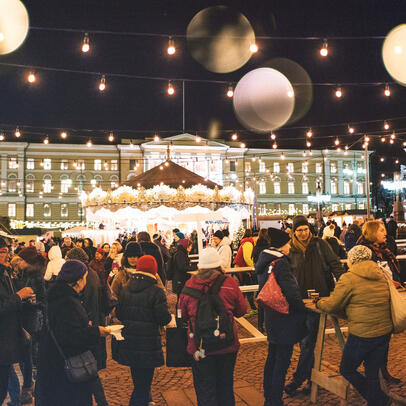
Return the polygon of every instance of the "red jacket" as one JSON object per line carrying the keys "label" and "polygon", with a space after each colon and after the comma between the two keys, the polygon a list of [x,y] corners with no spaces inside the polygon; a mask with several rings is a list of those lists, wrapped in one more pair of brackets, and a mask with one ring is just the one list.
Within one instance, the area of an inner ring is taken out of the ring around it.
{"label": "red jacket", "polygon": [[253,248],[255,244],[253,239],[252,237],[248,237],[241,240],[239,249],[233,263],[239,267],[246,267],[247,265],[244,259],[243,252],[243,246],[246,242],[250,242],[253,246]]}
{"label": "red jacket", "polygon": [[[235,352],[239,350],[238,329],[234,317],[242,317],[247,311],[247,303],[238,286],[232,277],[227,277],[221,287],[219,295],[223,302],[233,324],[234,328],[234,343],[228,347],[218,351],[206,353],[210,355],[223,354]],[[191,323],[194,330],[198,300],[186,295],[180,294],[179,307],[182,314],[182,319],[186,322]],[[185,286],[201,290],[207,291],[220,272],[209,270],[207,271],[201,271],[198,275],[193,277],[187,281]],[[193,355],[197,349],[194,339],[188,336],[188,341],[187,352]]]}

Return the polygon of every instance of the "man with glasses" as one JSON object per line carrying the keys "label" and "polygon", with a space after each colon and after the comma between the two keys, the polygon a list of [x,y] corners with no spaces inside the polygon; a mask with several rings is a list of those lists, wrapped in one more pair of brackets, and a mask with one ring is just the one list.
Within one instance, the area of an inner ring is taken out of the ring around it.
{"label": "man with glasses", "polygon": [[7,393],[9,373],[11,365],[22,360],[24,356],[24,350],[23,346],[24,340],[24,334],[22,328],[20,316],[22,300],[30,298],[34,293],[31,287],[25,287],[16,293],[10,276],[9,257],[9,251],[5,240],[0,238],[0,405],[5,400]]}
{"label": "man with glasses", "polygon": [[[344,271],[339,259],[333,252],[328,243],[317,237],[312,234],[310,226],[305,216],[300,215],[293,218],[293,228],[292,247],[289,254],[289,258],[297,280],[303,300],[308,297],[307,290],[314,290],[319,293],[320,297],[324,297],[329,296],[335,285],[335,279],[337,280]],[[296,390],[308,379],[308,386],[303,390],[306,394],[310,392],[310,383],[311,373],[314,362],[314,349],[317,337],[319,318],[319,314],[309,311],[306,322],[308,333],[300,342],[300,346],[301,352],[296,371],[293,375],[293,381],[285,387],[285,392],[292,397],[296,394]]]}

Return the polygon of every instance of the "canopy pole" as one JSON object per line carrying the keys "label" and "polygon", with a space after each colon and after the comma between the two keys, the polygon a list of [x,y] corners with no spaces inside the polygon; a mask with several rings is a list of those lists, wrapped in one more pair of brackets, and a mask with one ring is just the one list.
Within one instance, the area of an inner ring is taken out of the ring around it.
{"label": "canopy pole", "polygon": [[203,249],[203,241],[202,230],[201,221],[197,221],[197,227],[198,245],[198,252],[199,256],[200,254]]}

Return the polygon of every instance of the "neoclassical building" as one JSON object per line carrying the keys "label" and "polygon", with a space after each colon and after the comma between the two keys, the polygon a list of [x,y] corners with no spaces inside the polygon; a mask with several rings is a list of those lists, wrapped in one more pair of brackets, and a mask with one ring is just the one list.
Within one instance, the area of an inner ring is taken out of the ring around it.
{"label": "neoclassical building", "polygon": [[16,142],[1,142],[1,152],[0,216],[9,216],[12,227],[69,227],[86,223],[78,196],[83,191],[89,191],[97,185],[106,190],[117,187],[120,183],[163,162],[168,158],[194,172],[221,185],[232,184],[242,189],[251,188],[256,192],[256,209],[258,214],[308,214],[316,211],[317,207],[314,198],[321,195],[325,197],[324,209],[328,212],[341,210],[364,209],[366,204],[365,185],[365,163],[363,151],[314,150],[306,153],[302,150],[247,149],[241,147],[240,143],[205,139],[189,134],[182,134],[160,140],[122,140],[121,145],[93,145],[89,147],[85,144],[47,144]]}

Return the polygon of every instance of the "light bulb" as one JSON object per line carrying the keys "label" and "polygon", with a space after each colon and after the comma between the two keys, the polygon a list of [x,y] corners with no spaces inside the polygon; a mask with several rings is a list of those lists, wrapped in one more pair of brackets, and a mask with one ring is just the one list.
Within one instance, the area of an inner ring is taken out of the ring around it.
{"label": "light bulb", "polygon": [[173,95],[175,92],[175,90],[171,82],[169,80],[167,91],[168,95]]}
{"label": "light bulb", "polygon": [[250,50],[252,53],[256,53],[258,51],[258,47],[256,43],[254,43],[250,45]]}
{"label": "light bulb", "polygon": [[201,137],[200,136],[196,136],[196,142],[199,143],[201,142]]}
{"label": "light bulb", "polygon": [[4,141],[5,137],[3,133],[0,133],[0,141]]}
{"label": "light bulb", "polygon": [[108,137],[108,141],[111,142],[115,141],[114,140],[114,136],[113,132],[110,132]]}
{"label": "light bulb", "polygon": [[392,133],[390,137],[391,139],[395,139],[396,137],[395,133]]}
{"label": "light bulb", "polygon": [[275,141],[272,146],[273,149],[277,149],[277,144]]}
{"label": "light bulb", "polygon": [[367,144],[370,140],[371,139],[367,136],[366,135],[364,139]]}
{"label": "light bulb", "polygon": [[240,148],[246,148],[246,144],[245,143],[241,143],[240,146]]}
{"label": "light bulb", "polygon": [[308,141],[307,140],[306,145],[309,149],[311,147],[311,143],[312,142]]}
{"label": "light bulb", "polygon": [[228,86],[227,94],[226,92],[227,97],[232,98],[234,94],[234,91],[232,86],[230,86],[232,85]]}
{"label": "light bulb", "polygon": [[385,130],[388,130],[390,127],[389,123],[386,121],[384,121],[384,126],[383,126]]}
{"label": "light bulb", "polygon": [[85,33],[84,38],[82,44],[82,51],[83,53],[87,53],[90,49],[90,46],[88,33]]}
{"label": "light bulb", "polygon": [[337,138],[336,138],[334,143],[336,144],[334,145],[339,145],[340,144],[340,140]]}
{"label": "light bulb", "polygon": [[99,85],[99,89],[100,91],[104,91],[106,88],[106,82],[105,75],[102,75]]}
{"label": "light bulb", "polygon": [[276,136],[273,132],[271,135],[271,139],[274,140],[276,139]]}
{"label": "light bulb", "polygon": [[395,164],[399,164],[399,160],[397,160],[396,159]]}
{"label": "light bulb", "polygon": [[18,138],[21,136],[21,133],[18,127],[17,127],[15,131],[15,137]]}
{"label": "light bulb", "polygon": [[390,97],[391,93],[388,83],[387,85],[386,83],[385,87],[384,94],[386,97]]}
{"label": "light bulb", "polygon": [[132,150],[134,147],[134,143],[133,145],[132,140],[129,145]]}
{"label": "light bulb", "polygon": [[[406,147],[406,140],[405,143],[404,141],[402,145],[405,147]],[[4,138],[3,137],[3,139],[4,139]]]}
{"label": "light bulb", "polygon": [[4,35],[1,31],[0,34],[0,42],[4,40]]}
{"label": "light bulb", "polygon": [[91,145],[93,145],[91,140],[89,139],[86,144],[86,146],[89,148],[93,146]]}
{"label": "light bulb", "polygon": [[283,161],[285,158],[285,156],[283,152],[280,157]]}
{"label": "light bulb", "polygon": [[311,129],[309,129],[306,134],[307,137],[310,138],[311,138],[313,134]]}
{"label": "light bulb", "polygon": [[349,147],[347,146],[349,145],[345,145],[345,150],[347,151]]}
{"label": "light bulb", "polygon": [[156,134],[154,137],[154,142],[159,142],[160,139],[158,135]]}
{"label": "light bulb", "polygon": [[381,137],[381,142],[385,142],[386,140],[386,138],[385,137]]}
{"label": "light bulb", "polygon": [[43,141],[43,142],[45,145],[49,144],[49,139],[47,136]]}
{"label": "light bulb", "polygon": [[396,54],[402,54],[402,47],[398,45],[399,46],[395,46],[394,50]]}
{"label": "light bulb", "polygon": [[353,127],[349,126],[348,127],[348,131],[351,135],[352,134],[356,131],[355,130]]}
{"label": "light bulb", "polygon": [[35,83],[36,79],[36,77],[34,73],[32,72],[30,72],[27,77],[28,82],[32,84],[33,83]]}
{"label": "light bulb", "polygon": [[322,57],[326,57],[328,54],[328,44],[326,39],[323,43],[323,45],[321,49],[320,50],[320,54]]}
{"label": "light bulb", "polygon": [[67,137],[67,132],[63,131],[62,131],[60,135],[62,139],[66,139]]}
{"label": "light bulb", "polygon": [[382,156],[380,159],[381,162],[384,162],[385,160]]}
{"label": "light bulb", "polygon": [[394,144],[394,140],[392,139],[389,140],[390,144]]}
{"label": "light bulb", "polygon": [[339,87],[338,87],[335,92],[335,96],[338,98],[341,98],[343,95],[342,89]]}
{"label": "light bulb", "polygon": [[238,137],[237,133],[232,134],[232,137],[231,137],[233,141],[235,141],[239,138]]}
{"label": "light bulb", "polygon": [[167,51],[168,55],[174,55],[176,53],[176,49],[174,41],[172,38],[169,38],[168,43]]}

